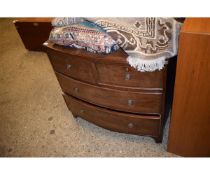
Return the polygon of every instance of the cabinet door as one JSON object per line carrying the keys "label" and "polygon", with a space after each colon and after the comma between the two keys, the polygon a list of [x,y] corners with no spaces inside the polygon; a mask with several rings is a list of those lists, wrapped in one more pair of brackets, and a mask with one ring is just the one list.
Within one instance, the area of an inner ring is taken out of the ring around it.
{"label": "cabinet door", "polygon": [[179,50],[176,74],[174,98],[172,111],[172,115],[169,136],[168,147],[168,151],[182,156],[210,156],[210,84],[210,18],[194,19],[189,18],[185,22],[181,32],[180,40],[179,45]]}

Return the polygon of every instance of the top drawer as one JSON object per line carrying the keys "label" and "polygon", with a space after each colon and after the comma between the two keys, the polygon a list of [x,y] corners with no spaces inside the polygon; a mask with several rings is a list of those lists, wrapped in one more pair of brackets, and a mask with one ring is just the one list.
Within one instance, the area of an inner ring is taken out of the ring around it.
{"label": "top drawer", "polygon": [[63,53],[59,53],[54,51],[50,51],[49,53],[48,51],[48,55],[55,71],[61,73],[62,73],[68,76],[76,79],[81,80],[85,82],[95,83],[95,80],[93,72],[94,67],[94,63],[91,63],[91,62],[81,58],[77,56],[68,55]]}
{"label": "top drawer", "polygon": [[130,87],[142,89],[146,89],[151,88],[151,90],[162,90],[163,86],[164,77],[165,71],[165,69],[161,70],[162,71],[148,72],[141,72],[136,70],[128,65],[115,64],[111,64],[97,63],[96,66],[98,73],[98,78],[99,84],[111,86]]}

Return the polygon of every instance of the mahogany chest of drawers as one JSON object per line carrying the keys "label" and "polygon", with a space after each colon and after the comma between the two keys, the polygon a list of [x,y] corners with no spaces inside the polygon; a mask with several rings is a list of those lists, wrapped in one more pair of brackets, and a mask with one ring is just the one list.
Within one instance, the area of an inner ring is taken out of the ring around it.
{"label": "mahogany chest of drawers", "polygon": [[116,52],[108,55],[101,55],[90,53],[86,51],[78,49],[66,48],[55,45],[47,41],[44,44],[45,48],[56,75],[64,94],[63,95],[66,103],[69,109],[72,113],[74,117],[78,116],[101,127],[114,131],[139,135],[144,135],[153,137],[158,142],[162,142],[162,133],[165,116],[165,106],[167,65],[162,71],[148,72],[140,72],[129,66],[126,60],[127,55],[122,49]]}

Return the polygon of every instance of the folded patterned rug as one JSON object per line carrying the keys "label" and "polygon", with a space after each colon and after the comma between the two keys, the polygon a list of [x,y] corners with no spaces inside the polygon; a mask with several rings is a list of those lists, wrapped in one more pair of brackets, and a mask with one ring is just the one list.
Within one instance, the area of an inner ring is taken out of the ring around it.
{"label": "folded patterned rug", "polygon": [[[173,57],[177,55],[178,45],[178,38],[181,26],[181,23],[177,22],[174,18],[113,18],[98,18],[56,18],[51,22],[54,27],[72,26],[72,25],[85,23],[87,21],[94,23],[108,33],[108,35],[115,41],[109,42],[118,44],[128,55],[127,60],[131,66],[142,72],[146,71],[150,71],[161,70],[167,62],[168,59]],[[99,52],[93,41],[95,41],[90,39],[89,34],[93,38],[95,37],[87,31],[76,34],[71,32],[68,28],[69,33],[77,36],[76,38],[85,42],[86,43],[82,45],[87,45],[90,51],[94,50],[97,52]],[[55,38],[54,39],[58,41],[57,44],[61,43],[58,38],[60,31],[61,31],[62,35],[62,43],[65,43],[68,38],[64,37],[68,35],[65,35],[68,29],[62,30],[63,31],[57,29],[52,32],[51,39]],[[112,45],[107,47],[106,41],[99,45],[101,46],[106,46],[106,48],[111,48]],[[99,35],[97,41],[101,40]],[[104,42],[108,39],[103,39]],[[78,44],[82,43],[77,41]],[[108,36],[103,38],[109,38]],[[113,49],[107,49],[110,51]],[[117,50],[117,48],[113,50]]]}
{"label": "folded patterned rug", "polygon": [[180,31],[181,23],[177,22],[174,18],[86,18],[86,19],[95,23],[105,29],[108,34],[115,40],[120,47],[124,49],[125,52],[129,55],[127,59],[130,65],[138,70],[143,72],[146,71],[150,71],[161,70],[167,62],[167,58],[170,58],[177,55],[178,45],[178,36]]}

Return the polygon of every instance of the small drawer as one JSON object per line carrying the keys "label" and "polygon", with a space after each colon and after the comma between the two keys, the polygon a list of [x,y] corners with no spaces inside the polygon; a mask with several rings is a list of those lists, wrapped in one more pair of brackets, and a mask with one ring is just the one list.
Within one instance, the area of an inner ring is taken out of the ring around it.
{"label": "small drawer", "polygon": [[63,75],[59,73],[56,73],[56,75],[63,91],[66,93],[83,100],[88,102],[94,104],[104,107],[120,111],[136,113],[157,114],[161,114],[161,107],[162,93],[155,93],[135,92],[125,91],[102,87],[93,85],[75,80]]}
{"label": "small drawer", "polygon": [[163,88],[163,83],[164,79],[165,69],[161,70],[162,71],[146,72],[141,72],[127,65],[113,64],[105,64],[98,63],[96,66],[98,74],[98,80],[100,84],[110,86],[116,86],[128,88],[129,87],[140,89],[146,89],[150,88],[152,90],[162,90]]}
{"label": "small drawer", "polygon": [[146,135],[154,137],[159,137],[160,133],[160,131],[161,121],[159,116],[151,115],[152,116],[137,115],[113,111],[93,105],[84,102],[67,95],[64,95],[64,98],[69,109],[73,114],[75,116],[79,116],[84,119],[97,125],[110,130],[120,132],[133,134],[140,135]]}
{"label": "small drawer", "polygon": [[52,51],[48,52],[48,55],[55,71],[58,72],[59,72],[73,78],[84,81],[85,82],[95,83],[95,80],[93,72],[94,64],[95,63],[91,63],[91,62],[76,56],[72,56],[68,54],[60,53],[59,53],[55,51]]}

